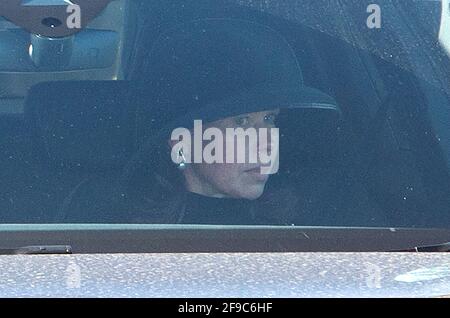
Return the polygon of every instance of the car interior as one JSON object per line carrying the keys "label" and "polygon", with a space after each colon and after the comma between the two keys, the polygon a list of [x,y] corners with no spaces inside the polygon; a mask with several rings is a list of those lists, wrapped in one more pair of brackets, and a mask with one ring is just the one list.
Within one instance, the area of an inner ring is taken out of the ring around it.
{"label": "car interior", "polygon": [[[103,223],[108,217],[107,203],[111,201],[124,168],[135,151],[135,111],[138,104],[152,88],[140,89],[138,83],[152,71],[144,68],[147,52],[161,32],[175,23],[203,18],[221,17],[252,20],[270,26],[284,36],[295,50],[307,85],[322,90],[337,100],[342,113],[331,116],[318,111],[305,111],[299,121],[293,121],[289,111],[282,112],[278,123],[281,129],[280,172],[269,180],[265,197],[269,209],[277,209],[272,196],[284,195],[278,189],[285,188],[296,198],[292,203],[295,212],[287,225],[314,226],[421,227],[449,227],[450,190],[449,162],[435,133],[435,123],[428,113],[434,102],[430,97],[437,89],[407,69],[342,39],[273,14],[229,3],[178,1],[131,1],[123,17],[123,23],[110,23],[108,17],[117,15],[125,1],[115,1],[88,26],[93,29],[110,30],[119,34],[114,58],[102,68],[77,65],[78,70],[52,71],[27,70],[15,72],[0,69],[0,124],[0,219],[2,223]],[[8,28],[5,21],[0,27],[0,33]]]}

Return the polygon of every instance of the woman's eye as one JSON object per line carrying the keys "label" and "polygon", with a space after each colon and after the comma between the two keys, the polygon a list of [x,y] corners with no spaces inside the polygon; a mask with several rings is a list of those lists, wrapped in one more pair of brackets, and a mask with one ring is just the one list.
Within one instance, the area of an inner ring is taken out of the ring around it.
{"label": "woman's eye", "polygon": [[275,114],[269,114],[264,117],[264,121],[267,123],[271,124],[275,124],[277,117]]}
{"label": "woman's eye", "polygon": [[249,123],[249,118],[247,117],[238,117],[240,118],[236,118],[236,124],[239,126],[247,126]]}

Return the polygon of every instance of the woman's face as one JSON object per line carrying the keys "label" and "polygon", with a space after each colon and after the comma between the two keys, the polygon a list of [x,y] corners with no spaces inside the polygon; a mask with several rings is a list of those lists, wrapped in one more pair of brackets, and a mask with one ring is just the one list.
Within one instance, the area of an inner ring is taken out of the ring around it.
{"label": "woman's face", "polygon": [[[266,128],[267,132],[267,140],[255,139],[236,137],[234,146],[234,160],[229,164],[230,160],[226,158],[227,154],[227,142],[225,137],[223,144],[223,163],[195,163],[189,164],[183,172],[185,178],[187,190],[196,193],[211,197],[226,198],[241,198],[253,200],[258,198],[263,194],[265,186],[269,178],[269,174],[261,173],[261,169],[264,165],[261,159],[261,153],[270,154],[273,149],[278,149],[278,145],[274,144],[279,140],[272,140],[270,132],[272,128],[275,128],[275,120],[280,110],[273,110],[246,114],[228,118],[210,123],[203,127],[204,131],[209,128],[216,128],[222,132],[224,137],[228,128],[234,129],[239,128],[246,130],[250,128],[257,133],[265,131],[260,128]],[[240,150],[245,153],[245,161],[238,160],[237,155]],[[252,155],[256,160],[251,160]],[[242,145],[246,146],[242,150]]]}

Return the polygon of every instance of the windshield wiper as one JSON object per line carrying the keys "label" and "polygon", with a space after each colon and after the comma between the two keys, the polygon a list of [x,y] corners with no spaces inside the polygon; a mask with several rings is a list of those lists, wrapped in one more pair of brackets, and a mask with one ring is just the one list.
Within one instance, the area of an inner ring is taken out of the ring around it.
{"label": "windshield wiper", "polygon": [[35,255],[56,254],[72,254],[72,247],[67,245],[57,245],[53,246],[49,245],[42,245],[40,246],[30,246],[15,248],[0,248],[0,255]]}
{"label": "windshield wiper", "polygon": [[397,252],[450,252],[450,242],[448,242],[446,243],[438,244],[434,245],[420,246],[405,250],[399,251]]}

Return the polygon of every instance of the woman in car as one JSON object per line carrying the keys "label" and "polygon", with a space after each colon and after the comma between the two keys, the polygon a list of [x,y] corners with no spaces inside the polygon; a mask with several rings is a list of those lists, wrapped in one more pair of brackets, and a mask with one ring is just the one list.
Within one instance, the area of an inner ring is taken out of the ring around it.
{"label": "woman in car", "polygon": [[[226,224],[286,224],[290,222],[288,216],[298,197],[290,190],[277,189],[268,195],[264,192],[271,173],[276,173],[278,166],[278,136],[276,128],[276,118],[282,109],[297,109],[300,115],[302,109],[315,109],[328,110],[334,113],[338,110],[334,99],[318,90],[304,86],[301,69],[293,50],[283,37],[270,28],[253,22],[231,19],[203,19],[180,25],[162,34],[150,50],[144,66],[146,77],[142,79],[139,106],[136,116],[138,152],[128,166],[121,181],[124,187],[120,192],[122,199],[127,205],[125,218],[129,221],[157,223]],[[231,148],[238,152],[240,147],[228,148],[226,142],[227,129],[235,130],[254,131],[258,138],[241,138],[245,160],[239,160],[237,153],[230,154]],[[197,143],[209,128],[217,134],[213,137],[209,134],[208,142]],[[218,141],[213,151],[205,151],[209,144],[213,140]],[[204,153],[212,155],[216,160],[205,160]],[[262,163],[262,154],[271,159]],[[180,130],[189,133],[180,135]]]}

